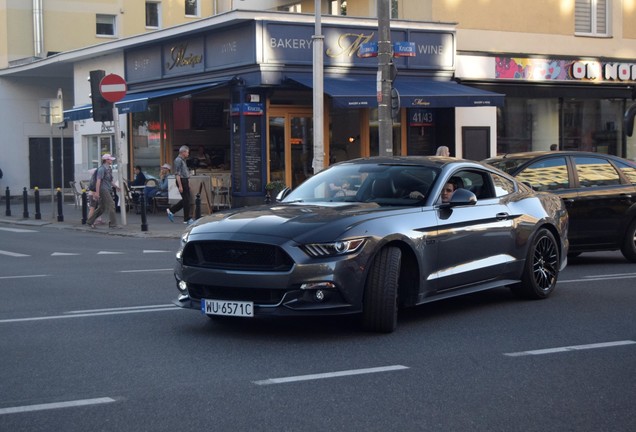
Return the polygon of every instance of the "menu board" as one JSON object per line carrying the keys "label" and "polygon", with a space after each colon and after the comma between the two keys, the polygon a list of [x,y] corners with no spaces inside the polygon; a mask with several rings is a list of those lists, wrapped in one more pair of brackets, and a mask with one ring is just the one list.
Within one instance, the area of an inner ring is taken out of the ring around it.
{"label": "menu board", "polygon": [[259,192],[263,190],[263,158],[261,130],[261,116],[245,116],[245,155],[244,159],[245,163],[245,172],[247,180],[247,192]]}
{"label": "menu board", "polygon": [[241,154],[242,152],[241,145],[240,122],[240,116],[232,116],[231,120],[232,124],[231,130],[233,131],[232,138],[232,187],[234,192],[240,193],[242,189],[242,177],[243,167]]}
{"label": "menu board", "polygon": [[223,126],[223,120],[224,116],[223,107],[223,102],[207,101],[196,101],[193,103],[192,124],[193,129],[209,129]]}

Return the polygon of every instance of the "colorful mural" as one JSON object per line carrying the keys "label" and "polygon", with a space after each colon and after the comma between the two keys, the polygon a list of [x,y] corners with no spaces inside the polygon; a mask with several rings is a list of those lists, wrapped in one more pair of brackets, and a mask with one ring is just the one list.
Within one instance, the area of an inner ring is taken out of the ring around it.
{"label": "colorful mural", "polygon": [[570,80],[569,70],[575,61],[571,60],[562,60],[542,59],[522,58],[496,57],[496,79],[503,79],[542,80]]}

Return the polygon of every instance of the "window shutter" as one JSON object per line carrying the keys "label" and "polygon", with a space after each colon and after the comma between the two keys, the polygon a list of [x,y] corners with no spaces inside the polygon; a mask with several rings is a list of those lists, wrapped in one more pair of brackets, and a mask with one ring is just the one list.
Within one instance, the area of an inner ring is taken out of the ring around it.
{"label": "window shutter", "polygon": [[576,0],[575,5],[575,33],[592,33],[591,8],[591,4],[592,0]]}

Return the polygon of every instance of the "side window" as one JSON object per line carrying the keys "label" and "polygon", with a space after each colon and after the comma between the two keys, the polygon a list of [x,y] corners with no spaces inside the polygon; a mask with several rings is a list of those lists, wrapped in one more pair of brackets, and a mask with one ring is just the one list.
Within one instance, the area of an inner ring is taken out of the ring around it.
{"label": "side window", "polygon": [[531,185],[536,191],[549,191],[569,188],[570,186],[566,161],[565,157],[555,157],[544,159],[531,164],[520,173],[516,177],[518,181],[525,182]]}
{"label": "side window", "polygon": [[494,195],[492,185],[488,173],[479,171],[461,171],[451,176],[451,181],[456,184],[457,187],[466,189],[474,193],[478,200],[481,199],[492,198]]}
{"label": "side window", "polygon": [[576,170],[578,175],[580,186],[584,187],[607,186],[620,184],[620,178],[618,173],[614,167],[605,159],[594,157],[575,157]]}
{"label": "side window", "polygon": [[495,174],[490,174],[493,182],[495,194],[496,197],[501,197],[513,193],[515,190],[515,186],[514,182],[502,176]]}
{"label": "side window", "polygon": [[619,169],[628,180],[631,184],[636,184],[636,168],[633,167],[623,162],[619,161],[615,162]]}

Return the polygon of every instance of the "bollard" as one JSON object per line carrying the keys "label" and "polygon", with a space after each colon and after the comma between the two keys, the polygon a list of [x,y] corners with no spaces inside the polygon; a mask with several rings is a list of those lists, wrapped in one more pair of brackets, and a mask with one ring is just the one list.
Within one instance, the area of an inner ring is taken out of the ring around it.
{"label": "bollard", "polygon": [[85,225],[87,220],[87,194],[85,189],[82,189],[81,202],[82,208],[81,213],[82,211],[82,217],[81,221],[82,225]]}
{"label": "bollard", "polygon": [[10,190],[8,186],[7,185],[5,193],[6,207],[5,215],[7,216],[11,216],[10,201]]}
{"label": "bollard", "polygon": [[195,204],[195,220],[197,220],[201,218],[201,196],[199,192],[197,195],[196,193]]}
{"label": "bollard", "polygon": [[58,213],[57,220],[58,222],[62,222],[64,221],[63,212],[63,198],[62,193],[60,188],[57,188],[57,205]]}
{"label": "bollard", "polygon": [[28,188],[24,187],[23,192],[23,218],[27,219],[29,218],[28,205],[28,196],[27,189]]}
{"label": "bollard", "polygon": [[147,217],[146,208],[146,199],[145,197],[142,193],[139,198],[141,206],[141,230],[143,232],[148,231]]}
{"label": "bollard", "polygon": [[37,220],[41,220],[40,203],[39,189],[37,186],[34,188],[35,202],[35,219]]}

